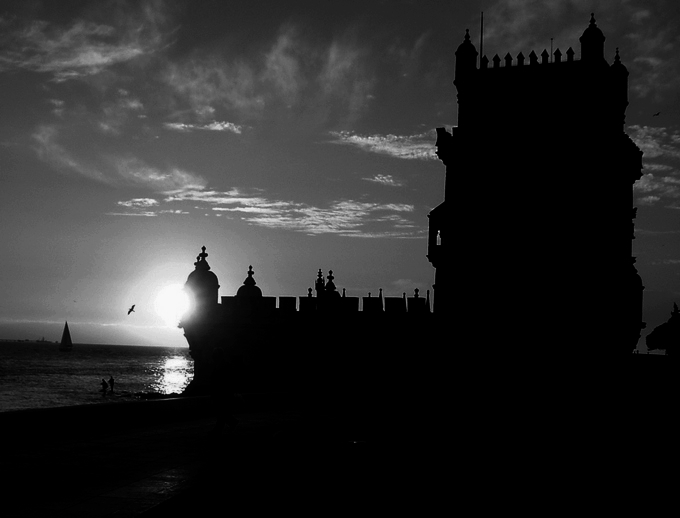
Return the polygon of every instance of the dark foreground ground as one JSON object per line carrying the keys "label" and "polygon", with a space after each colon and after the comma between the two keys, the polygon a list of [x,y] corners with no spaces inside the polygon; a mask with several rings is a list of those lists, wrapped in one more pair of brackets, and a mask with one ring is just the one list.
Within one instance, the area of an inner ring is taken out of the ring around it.
{"label": "dark foreground ground", "polygon": [[[431,451],[433,443],[410,449],[394,441],[378,440],[376,427],[337,416],[320,407],[317,399],[313,407],[281,397],[247,395],[237,414],[238,425],[218,431],[209,398],[196,398],[135,402],[129,404],[74,407],[0,414],[0,426],[3,432],[1,516],[66,516],[71,517],[142,516],[215,516],[291,510],[298,515],[306,509],[312,516],[360,505],[366,510],[376,505],[384,511],[397,505],[403,509],[428,481],[426,492],[442,495],[444,479],[437,479],[423,466],[443,462],[443,453]],[[421,510],[430,505],[419,496],[417,505]],[[404,421],[393,425],[405,430],[411,426]],[[415,453],[422,449],[423,458]]]}
{"label": "dark foreground ground", "polygon": [[2,447],[0,516],[122,517],[127,516],[257,516],[278,514],[312,516],[378,515],[438,516],[469,508],[473,514],[514,510],[550,514],[557,508],[583,513],[597,499],[608,513],[618,506],[634,511],[636,493],[656,494],[641,507],[648,515],[666,491],[668,465],[675,465],[678,430],[674,376],[635,370],[588,385],[582,375],[570,374],[556,382],[545,376],[526,378],[475,375],[451,379],[450,390],[437,393],[416,390],[343,403],[338,397],[246,394],[236,413],[239,425],[216,432],[214,411],[208,398],[187,398],[6,413],[0,413]]}

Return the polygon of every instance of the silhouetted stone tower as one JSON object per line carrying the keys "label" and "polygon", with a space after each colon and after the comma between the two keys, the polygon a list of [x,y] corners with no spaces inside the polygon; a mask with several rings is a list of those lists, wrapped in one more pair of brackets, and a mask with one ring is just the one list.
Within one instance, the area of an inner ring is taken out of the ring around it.
{"label": "silhouetted stone tower", "polygon": [[220,286],[216,275],[210,271],[210,267],[206,259],[208,255],[204,245],[194,264],[195,270],[190,273],[184,286],[185,291],[190,300],[190,309],[187,314],[183,316],[180,326],[184,328],[184,333],[189,343],[201,343],[203,347],[193,349],[191,353],[194,363],[194,381],[192,385],[201,384],[203,380],[208,380],[207,373],[210,369],[210,362],[214,348],[220,344],[219,337],[216,331],[216,318],[219,314],[218,294]]}
{"label": "silhouetted stone tower", "polygon": [[445,201],[430,213],[428,258],[435,268],[434,312],[443,318],[441,323],[455,322],[456,329],[468,329],[473,333],[464,345],[493,354],[509,348],[538,353],[576,354],[580,350],[587,353],[628,354],[635,348],[642,326],[642,283],[632,259],[633,220],[634,216],[632,184],[641,177],[642,153],[624,131],[625,111],[628,104],[628,73],[617,52],[611,65],[605,60],[604,35],[593,18],[581,37],[581,60],[570,47],[565,58],[559,49],[553,53],[554,61],[545,49],[539,58],[532,50],[527,61],[523,55],[479,59],[468,31],[456,52],[455,83],[458,93],[458,127],[437,129],[437,156],[446,166]]}

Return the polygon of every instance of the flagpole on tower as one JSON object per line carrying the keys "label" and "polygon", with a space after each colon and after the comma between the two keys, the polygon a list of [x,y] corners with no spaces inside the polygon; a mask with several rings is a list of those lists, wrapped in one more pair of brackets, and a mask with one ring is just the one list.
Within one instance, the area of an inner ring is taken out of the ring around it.
{"label": "flagpole on tower", "polygon": [[480,68],[481,66],[481,60],[483,56],[483,34],[484,26],[483,11],[481,11],[480,32],[480,50],[479,54],[480,60]]}

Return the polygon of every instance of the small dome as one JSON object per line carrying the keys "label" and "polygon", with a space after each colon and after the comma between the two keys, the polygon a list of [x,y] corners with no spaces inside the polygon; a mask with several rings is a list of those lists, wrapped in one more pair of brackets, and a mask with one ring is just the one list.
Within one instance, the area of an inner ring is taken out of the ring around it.
{"label": "small dome", "polygon": [[613,70],[620,74],[628,75],[628,71],[621,61],[618,48],[617,46],[615,55],[614,62],[612,65],[612,70]]}
{"label": "small dome", "polygon": [[589,25],[579,39],[581,46],[581,59],[587,61],[597,61],[604,60],[604,43],[606,38],[595,22],[594,13],[591,13],[591,19]]}
{"label": "small dome", "polygon": [[594,42],[603,43],[606,39],[602,31],[597,25],[594,17],[594,13],[591,13],[591,17],[589,25],[579,39],[579,41],[583,44],[587,42]]}
{"label": "small dome", "polygon": [[210,267],[206,260],[207,255],[205,246],[202,246],[202,253],[197,257],[197,261],[194,264],[195,270],[189,274],[185,286],[193,295],[195,302],[217,302],[219,285],[218,278],[214,273],[210,271]]}
{"label": "small dome", "polygon": [[455,53],[455,55],[459,58],[467,56],[471,56],[476,59],[478,53],[474,45],[472,44],[468,28],[464,37],[464,41],[460,44]]}
{"label": "small dome", "polygon": [[262,297],[262,292],[260,288],[256,286],[256,282],[253,277],[254,273],[252,266],[249,266],[248,275],[243,284],[237,291],[236,297]]}

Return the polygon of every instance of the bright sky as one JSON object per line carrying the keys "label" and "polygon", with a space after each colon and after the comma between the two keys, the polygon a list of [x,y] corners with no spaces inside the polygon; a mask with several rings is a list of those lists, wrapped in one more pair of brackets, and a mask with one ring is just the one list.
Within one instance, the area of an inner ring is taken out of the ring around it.
{"label": "bright sky", "polygon": [[[651,0],[327,1],[16,1],[0,0],[0,242],[4,243],[0,261],[0,337],[58,340],[67,319],[74,342],[186,345],[180,329],[168,327],[156,310],[158,294],[168,285],[184,283],[203,244],[224,296],[235,294],[251,264],[264,295],[305,295],[320,269],[334,271],[336,285],[354,297],[383,289],[387,296],[431,288],[434,272],[426,258],[427,213],[443,200],[444,168],[434,155],[434,127],[456,125],[454,53],[468,27],[478,47],[480,10],[485,12],[485,55],[549,50],[550,46],[580,51],[578,40],[593,12],[606,37],[606,56],[611,63],[616,46],[631,75],[627,131],[644,151],[645,176],[636,186],[637,236],[634,247],[644,284],[648,330],[665,320],[680,297],[680,4],[674,0]],[[485,171],[492,189],[495,172]],[[587,189],[588,178],[573,177]]]}

